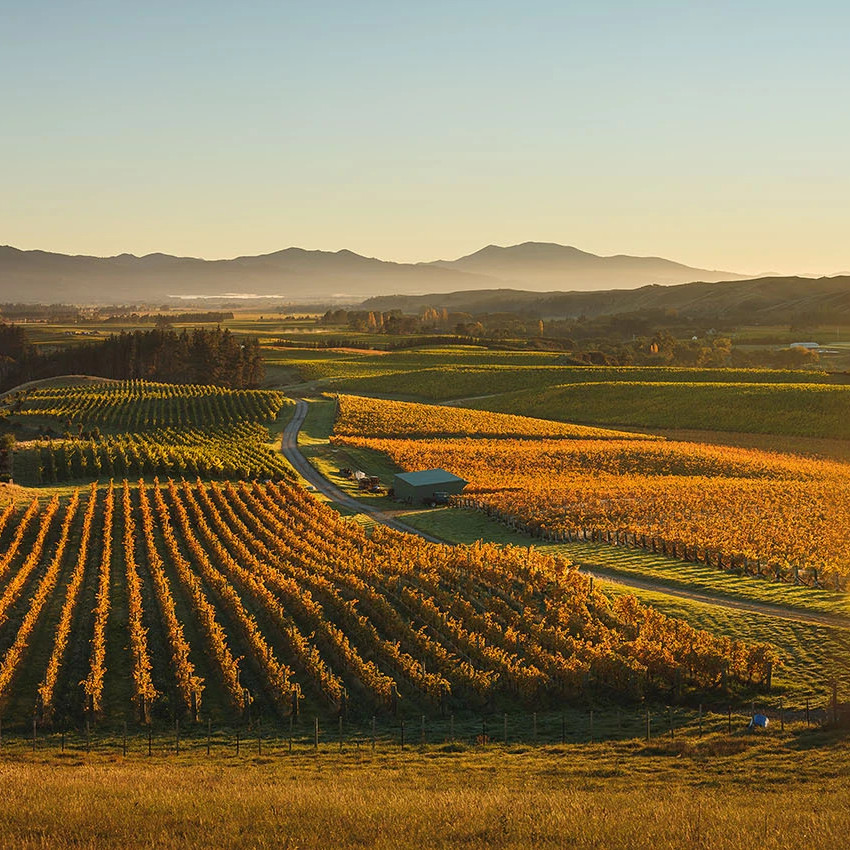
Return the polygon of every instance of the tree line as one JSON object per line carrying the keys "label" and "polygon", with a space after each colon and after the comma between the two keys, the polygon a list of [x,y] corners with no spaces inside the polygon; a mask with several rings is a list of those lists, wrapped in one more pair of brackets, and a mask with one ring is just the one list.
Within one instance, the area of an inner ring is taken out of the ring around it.
{"label": "tree line", "polygon": [[179,332],[166,328],[118,333],[101,340],[61,347],[47,352],[38,351],[28,343],[23,327],[10,324],[0,324],[0,389],[7,389],[24,382],[66,374],[85,374],[114,379],[144,379],[164,382],[210,384],[236,389],[255,387],[262,381],[264,371],[258,339],[254,337],[236,337],[229,330],[220,328],[183,330]]}

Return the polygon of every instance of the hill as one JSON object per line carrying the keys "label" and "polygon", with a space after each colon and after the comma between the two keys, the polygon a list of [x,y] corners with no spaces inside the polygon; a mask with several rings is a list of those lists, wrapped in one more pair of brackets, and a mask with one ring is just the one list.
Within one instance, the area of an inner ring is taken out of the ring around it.
{"label": "hill", "polygon": [[604,286],[633,287],[651,283],[679,283],[692,280],[716,280],[736,275],[691,268],[657,258],[600,257],[565,246],[530,243],[506,248],[491,246],[459,260],[415,264],[393,263],[343,250],[335,252],[310,251],[294,247],[265,255],[209,260],[156,253],[138,257],[127,253],[112,257],[74,256],[42,251],[24,251],[8,246],[0,247],[0,281],[5,301],[82,303],[157,302],[176,296],[221,296],[229,294],[255,295],[316,303],[342,297],[354,301],[382,292],[411,293],[488,290],[512,284],[532,290],[549,287],[596,289]]}
{"label": "hill", "polygon": [[785,323],[791,320],[831,321],[850,318],[850,275],[812,279],[799,277],[769,277],[739,280],[690,282],[676,285],[649,285],[634,289],[613,289],[602,291],[536,292],[511,289],[471,290],[415,296],[385,296],[368,299],[362,306],[370,311],[400,309],[407,313],[417,313],[426,308],[432,308],[471,313],[514,313],[534,318],[592,317],[653,311],[662,312],[673,310],[684,316],[707,321]]}
{"label": "hill", "polygon": [[742,277],[733,273],[692,268],[663,258],[621,255],[611,256],[599,256],[573,247],[550,243],[529,242],[509,247],[490,245],[479,251],[454,261],[438,261],[433,265],[498,278],[507,282],[518,283],[529,289],[544,289],[548,288],[594,290],[645,284],[673,284],[696,280],[715,281]]}

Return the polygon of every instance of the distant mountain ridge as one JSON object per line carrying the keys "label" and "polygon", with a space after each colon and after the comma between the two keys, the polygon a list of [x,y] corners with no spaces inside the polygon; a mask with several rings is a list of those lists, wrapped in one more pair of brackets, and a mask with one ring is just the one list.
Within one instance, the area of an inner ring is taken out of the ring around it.
{"label": "distant mountain ridge", "polygon": [[[737,279],[745,276],[723,271],[697,269],[659,257],[641,257],[625,255],[601,256],[582,251],[574,247],[550,243],[529,242],[509,247],[490,245],[474,253],[453,261],[436,261],[433,265],[494,277],[513,283],[522,283],[524,288],[561,288],[578,289],[627,288],[622,280],[641,281],[638,285],[654,283],[659,284],[688,282],[694,280],[714,281]],[[575,286],[583,280],[592,280],[593,285],[587,287]]]}
{"label": "distant mountain ridge", "polygon": [[811,278],[778,276],[718,282],[692,282],[675,285],[651,285],[629,290],[532,292],[512,289],[472,290],[416,296],[385,296],[368,299],[361,305],[363,309],[384,311],[399,309],[407,313],[418,313],[430,308],[475,314],[512,313],[535,319],[576,318],[655,311],[675,311],[682,316],[709,323],[716,321],[738,321],[764,323],[786,323],[805,319],[825,323],[832,321],[850,321],[850,276]]}
{"label": "distant mountain ridge", "polygon": [[489,246],[453,261],[440,260],[428,263],[397,263],[362,256],[348,250],[329,252],[291,247],[269,254],[221,260],[208,260],[155,253],[139,257],[129,254],[101,257],[20,250],[10,246],[0,247],[0,300],[25,302],[118,303],[154,303],[174,297],[223,296],[229,294],[255,295],[301,302],[321,302],[345,295],[351,302],[389,291],[403,295],[512,287],[531,290],[633,288],[653,283],[659,284],[740,279],[738,274],[693,268],[661,258],[625,256],[601,257],[569,246],[531,242],[509,247]]}

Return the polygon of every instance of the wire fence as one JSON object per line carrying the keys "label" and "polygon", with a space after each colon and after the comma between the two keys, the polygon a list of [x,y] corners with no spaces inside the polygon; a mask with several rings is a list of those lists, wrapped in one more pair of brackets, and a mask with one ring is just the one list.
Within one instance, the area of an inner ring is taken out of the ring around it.
{"label": "wire fence", "polygon": [[0,757],[31,752],[43,754],[92,753],[128,756],[180,755],[189,753],[204,756],[272,756],[325,751],[385,752],[433,748],[542,747],[636,741],[648,743],[681,739],[696,741],[707,736],[757,734],[781,741],[784,736],[811,730],[850,730],[850,703],[839,703],[835,690],[831,697],[788,707],[783,699],[733,704],[689,707],[676,706],[600,707],[583,710],[470,714],[431,717],[423,714],[400,717],[332,718],[305,715],[287,720],[258,719],[240,726],[217,724],[210,719],[197,722],[155,720],[145,725],[124,722],[120,726],[91,723],[43,727],[34,719],[31,729],[0,727]]}

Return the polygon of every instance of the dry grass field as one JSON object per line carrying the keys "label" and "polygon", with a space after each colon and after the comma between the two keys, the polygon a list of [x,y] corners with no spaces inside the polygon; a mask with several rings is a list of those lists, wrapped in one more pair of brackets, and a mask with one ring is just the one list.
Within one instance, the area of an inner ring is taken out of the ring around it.
{"label": "dry grass field", "polygon": [[174,848],[197,847],[260,848],[516,848],[535,847],[748,850],[752,848],[837,848],[843,846],[850,825],[848,744],[818,732],[769,741],[719,735],[698,743],[685,739],[648,745],[635,741],[614,744],[523,749],[443,747],[419,752],[331,752],[272,756],[234,755],[206,760],[201,755],[104,757],[79,753],[60,756],[8,755],[0,764],[0,785],[9,804],[0,809],[0,839],[4,848]]}

